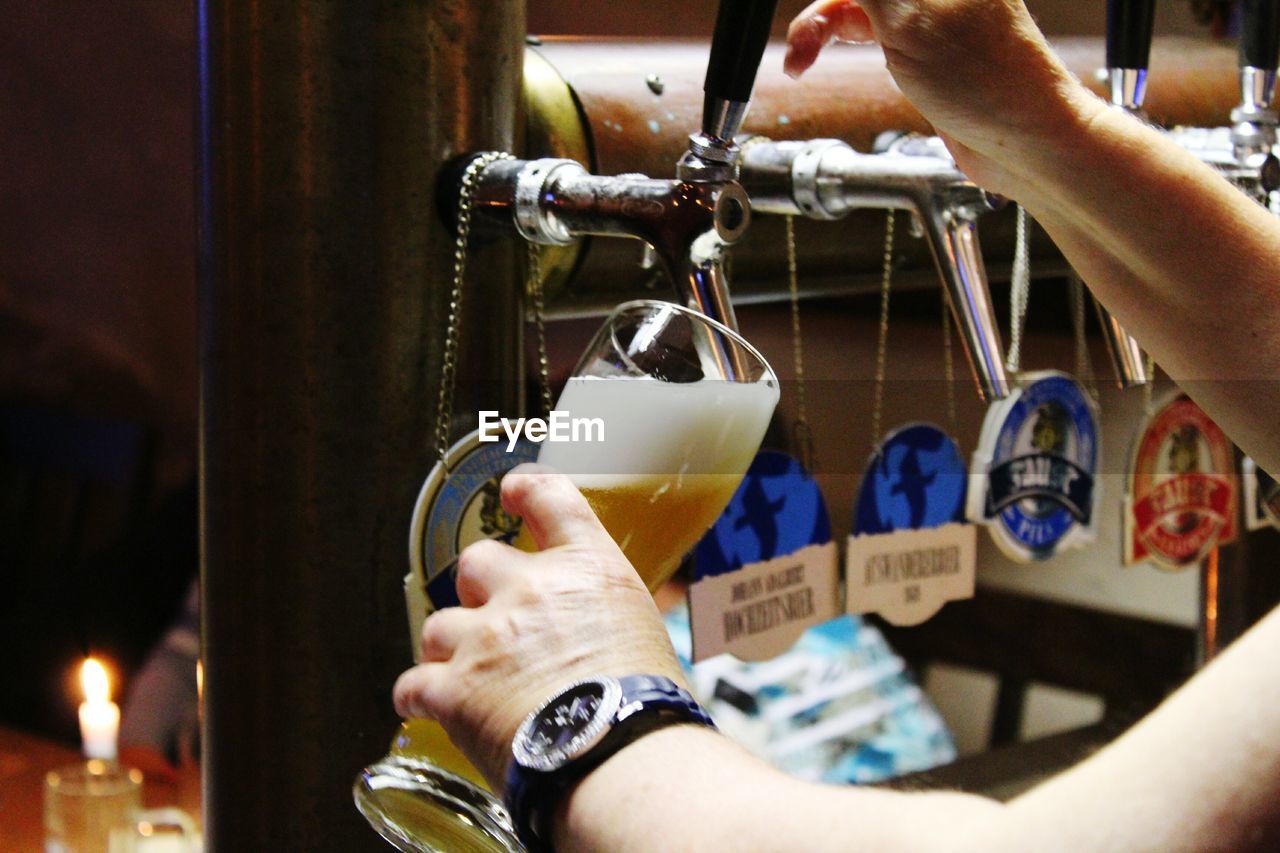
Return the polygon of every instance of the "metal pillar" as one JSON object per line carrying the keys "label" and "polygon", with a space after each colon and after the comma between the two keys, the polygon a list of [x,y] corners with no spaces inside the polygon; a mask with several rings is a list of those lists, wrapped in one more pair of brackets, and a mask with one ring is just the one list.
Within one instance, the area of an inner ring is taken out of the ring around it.
{"label": "metal pillar", "polygon": [[[432,461],[431,439],[452,259],[452,239],[435,210],[435,177],[443,162],[468,150],[514,149],[525,5],[514,0],[383,2],[292,0],[276,3],[199,0],[199,157],[205,832],[211,851],[385,849],[350,803],[350,785],[358,769],[384,752],[396,723],[388,691],[409,658],[401,587],[411,503]],[[474,414],[477,404],[511,409],[517,402],[520,319],[514,244],[503,241],[476,252],[470,270],[471,329],[459,379],[457,412]]]}

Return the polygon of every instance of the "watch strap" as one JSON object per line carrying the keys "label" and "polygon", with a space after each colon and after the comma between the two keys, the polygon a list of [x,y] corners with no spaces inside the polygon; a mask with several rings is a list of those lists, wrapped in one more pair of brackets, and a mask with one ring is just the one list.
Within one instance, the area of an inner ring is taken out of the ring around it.
{"label": "watch strap", "polygon": [[586,754],[557,770],[545,773],[523,767],[513,760],[507,775],[505,804],[520,838],[531,853],[551,852],[550,822],[556,808],[568,789],[627,745],[651,732],[672,725],[692,723],[715,727],[710,717],[691,695],[668,678],[654,675],[634,675],[617,679],[622,690],[622,698],[607,735]]}
{"label": "watch strap", "polygon": [[676,719],[669,720],[668,724],[679,722],[699,723],[714,728],[714,723],[703,707],[696,701],[690,693],[665,676],[647,675],[634,675],[618,679],[622,689],[623,699],[615,718],[615,725],[626,720],[632,715],[641,711],[675,715]]}

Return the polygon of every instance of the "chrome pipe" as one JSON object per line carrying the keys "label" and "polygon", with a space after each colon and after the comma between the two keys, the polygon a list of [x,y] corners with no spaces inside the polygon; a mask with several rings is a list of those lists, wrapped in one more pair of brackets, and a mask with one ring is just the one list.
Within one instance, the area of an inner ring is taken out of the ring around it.
{"label": "chrome pipe", "polygon": [[983,399],[1001,399],[1011,391],[1004,364],[1002,346],[977,235],[977,217],[1002,205],[1004,201],[979,188],[959,170],[938,138],[902,136],[878,154],[858,153],[842,141],[826,139],[776,142],[755,137],[743,141],[740,174],[755,211],[820,219],[838,219],[856,209],[887,208],[908,210],[917,216],[929,240],[937,270],[947,288],[963,346],[970,362],[978,392]]}
{"label": "chrome pipe", "polygon": [[749,201],[742,187],[735,182],[691,181],[649,178],[642,175],[595,176],[574,160],[551,159],[500,161],[487,168],[476,185],[476,227],[504,233],[514,230],[531,243],[565,246],[584,236],[626,237],[641,240],[651,247],[683,303],[734,330],[738,329],[724,269],[725,250],[744,235],[750,220]]}

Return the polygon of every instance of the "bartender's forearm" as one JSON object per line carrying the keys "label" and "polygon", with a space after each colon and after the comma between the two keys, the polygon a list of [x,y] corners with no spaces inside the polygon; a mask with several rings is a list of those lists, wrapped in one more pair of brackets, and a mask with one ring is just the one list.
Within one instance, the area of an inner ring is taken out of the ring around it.
{"label": "bartender's forearm", "polygon": [[967,825],[978,826],[1003,811],[997,803],[977,797],[951,793],[906,794],[868,788],[811,784],[784,775],[711,730],[681,725],[650,734],[615,755],[578,785],[558,812],[556,828],[556,851],[745,851],[928,851],[955,848],[956,840],[968,836]]}
{"label": "bartender's forearm", "polygon": [[1069,96],[1074,119],[1057,123],[1050,135],[1011,139],[1005,175],[1014,196],[1042,224],[1092,290],[1170,375],[1179,381],[1246,451],[1269,470],[1280,470],[1280,434],[1274,429],[1280,410],[1280,221],[1163,134],[1102,103],[1081,89]]}

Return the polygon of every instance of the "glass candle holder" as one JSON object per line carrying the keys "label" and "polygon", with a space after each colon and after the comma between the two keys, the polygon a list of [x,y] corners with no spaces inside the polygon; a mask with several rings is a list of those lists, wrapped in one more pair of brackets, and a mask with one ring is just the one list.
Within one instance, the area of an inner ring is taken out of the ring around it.
{"label": "glass candle holder", "polygon": [[170,808],[147,811],[142,808],[142,771],[125,767],[114,761],[92,759],[51,771],[46,775],[44,791],[45,853],[143,853],[147,852],[199,850],[199,835],[190,816],[178,809]]}

